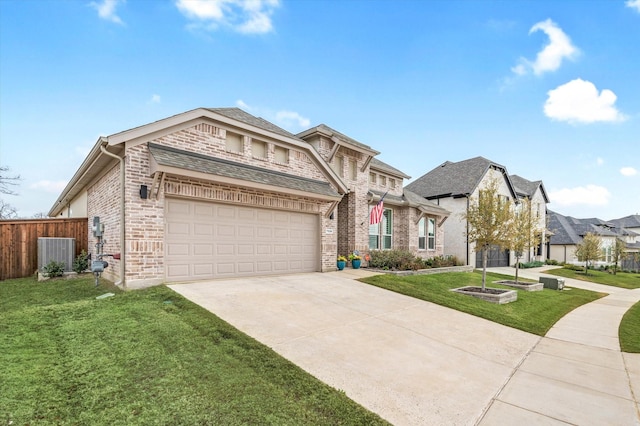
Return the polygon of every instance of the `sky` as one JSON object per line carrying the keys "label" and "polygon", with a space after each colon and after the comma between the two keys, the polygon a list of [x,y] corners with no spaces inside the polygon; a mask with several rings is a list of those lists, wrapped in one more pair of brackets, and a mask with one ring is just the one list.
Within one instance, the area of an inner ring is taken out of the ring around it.
{"label": "sky", "polygon": [[640,0],[543,1],[375,0],[95,0],[1,0],[0,5],[0,164],[22,178],[14,196],[0,194],[1,199],[16,208],[20,218],[46,213],[99,138],[200,107],[239,107],[295,133],[323,123],[381,152],[377,158],[416,178],[445,162],[481,156],[507,167],[508,172],[533,181],[541,179],[551,200],[548,209],[577,218],[596,217],[607,220],[640,213]]}

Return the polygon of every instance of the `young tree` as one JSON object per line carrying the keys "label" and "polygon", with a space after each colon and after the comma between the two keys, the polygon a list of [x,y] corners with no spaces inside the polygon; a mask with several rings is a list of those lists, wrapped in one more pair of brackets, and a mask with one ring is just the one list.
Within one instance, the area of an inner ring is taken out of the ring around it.
{"label": "young tree", "polygon": [[614,263],[613,274],[616,275],[617,273],[618,265],[626,256],[626,245],[625,241],[617,237],[612,248],[612,259]]}
{"label": "young tree", "polygon": [[17,212],[15,208],[7,203],[0,199],[0,219],[15,219],[17,216]]}
{"label": "young tree", "polygon": [[10,195],[17,195],[10,187],[17,185],[19,180],[21,179],[19,175],[12,176],[8,175],[9,169],[7,166],[0,166],[0,193]]}
{"label": "young tree", "polygon": [[531,206],[531,202],[529,198],[524,198],[516,209],[513,219],[513,228],[511,234],[510,245],[510,249],[514,251],[516,260],[516,265],[515,282],[518,282],[520,259],[524,253],[530,251],[532,247],[536,247],[540,243],[542,230],[539,225],[537,218],[532,213]]}
{"label": "young tree", "polygon": [[588,266],[589,262],[595,261],[601,257],[601,253],[602,249],[601,245],[601,241],[599,237],[591,233],[587,233],[583,238],[583,241],[576,246],[575,254],[579,261],[585,261],[585,275],[588,275]]}
{"label": "young tree", "polygon": [[482,249],[483,272],[482,277],[482,291],[485,291],[486,281],[486,271],[488,251],[492,245],[504,248],[509,248],[513,217],[512,204],[508,198],[499,196],[499,180],[491,179],[484,188],[480,190],[478,198],[471,197],[467,211],[462,215],[468,225],[467,237],[469,242],[475,242],[475,250]]}

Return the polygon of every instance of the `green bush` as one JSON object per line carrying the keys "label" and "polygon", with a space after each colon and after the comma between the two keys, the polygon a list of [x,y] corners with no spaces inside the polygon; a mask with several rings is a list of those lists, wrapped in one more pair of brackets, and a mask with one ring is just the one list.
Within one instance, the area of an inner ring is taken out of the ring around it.
{"label": "green bush", "polygon": [[548,265],[559,265],[559,262],[553,259],[548,259],[544,262]]}
{"label": "green bush", "polygon": [[575,271],[583,271],[584,269],[584,267],[579,265],[570,264],[566,264],[562,267],[565,269],[567,269]]}
{"label": "green bush", "polygon": [[65,266],[66,266],[64,262],[57,262],[53,260],[43,267],[43,271],[45,275],[51,278],[55,277],[59,277],[63,275],[65,270]]}
{"label": "green bush", "polygon": [[87,254],[85,250],[82,250],[80,255],[77,256],[74,261],[72,267],[73,271],[79,274],[87,270],[89,265],[88,264],[88,259]]}
{"label": "green bush", "polygon": [[453,266],[458,266],[463,264],[456,256],[438,256],[426,259],[421,258],[406,250],[375,250],[370,252],[369,267],[387,270],[413,270]]}
{"label": "green bush", "polygon": [[519,268],[523,269],[530,268],[540,267],[544,265],[544,263],[540,261],[531,261],[533,262],[519,263]]}

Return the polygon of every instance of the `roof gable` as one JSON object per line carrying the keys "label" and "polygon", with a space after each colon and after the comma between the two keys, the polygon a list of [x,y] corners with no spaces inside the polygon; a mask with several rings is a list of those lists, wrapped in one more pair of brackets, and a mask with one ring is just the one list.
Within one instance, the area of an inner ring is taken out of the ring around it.
{"label": "roof gable", "polygon": [[480,156],[458,162],[453,162],[447,161],[414,181],[406,186],[406,188],[425,198],[430,199],[449,197],[457,198],[467,196],[473,193],[489,170],[492,168],[501,171],[506,180],[513,198],[517,198],[516,192],[504,166]]}

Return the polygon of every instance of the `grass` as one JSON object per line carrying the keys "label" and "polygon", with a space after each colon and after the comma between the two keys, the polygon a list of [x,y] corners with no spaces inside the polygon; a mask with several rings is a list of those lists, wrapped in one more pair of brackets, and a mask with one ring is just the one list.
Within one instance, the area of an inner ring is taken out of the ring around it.
{"label": "grass", "polygon": [[[546,289],[536,292],[518,291],[518,300],[504,305],[493,304],[470,296],[451,292],[451,289],[468,285],[481,286],[482,272],[467,273],[466,272],[441,274],[401,276],[389,275],[379,275],[363,279],[361,281],[383,288],[464,312],[508,326],[542,336],[562,317],[579,306],[605,296],[604,294],[574,288],[564,291],[559,291]],[[493,281],[509,279],[513,277],[487,272],[487,282],[489,287],[514,289],[497,284],[489,284]]]}
{"label": "grass", "polygon": [[585,276],[584,271],[576,271],[564,268],[559,268],[557,269],[553,269],[543,272],[545,273],[563,277],[618,287],[628,289],[640,288],[640,274],[636,273],[631,273],[619,272],[615,275],[606,272],[595,270],[589,270],[589,274]]}
{"label": "grass", "polygon": [[619,328],[619,337],[621,349],[623,352],[636,353],[640,353],[640,302],[638,302],[629,309],[624,315]]}
{"label": "grass", "polygon": [[[164,286],[124,293],[103,283],[96,289],[92,278],[38,283],[32,278],[0,281],[0,422],[7,424],[67,425],[72,424],[118,425],[145,424],[386,424],[383,420],[346,397],[344,393],[327,386],[263,345],[237,330],[214,315],[183,298]],[[96,301],[96,297],[107,292],[117,293],[114,297]]]}

